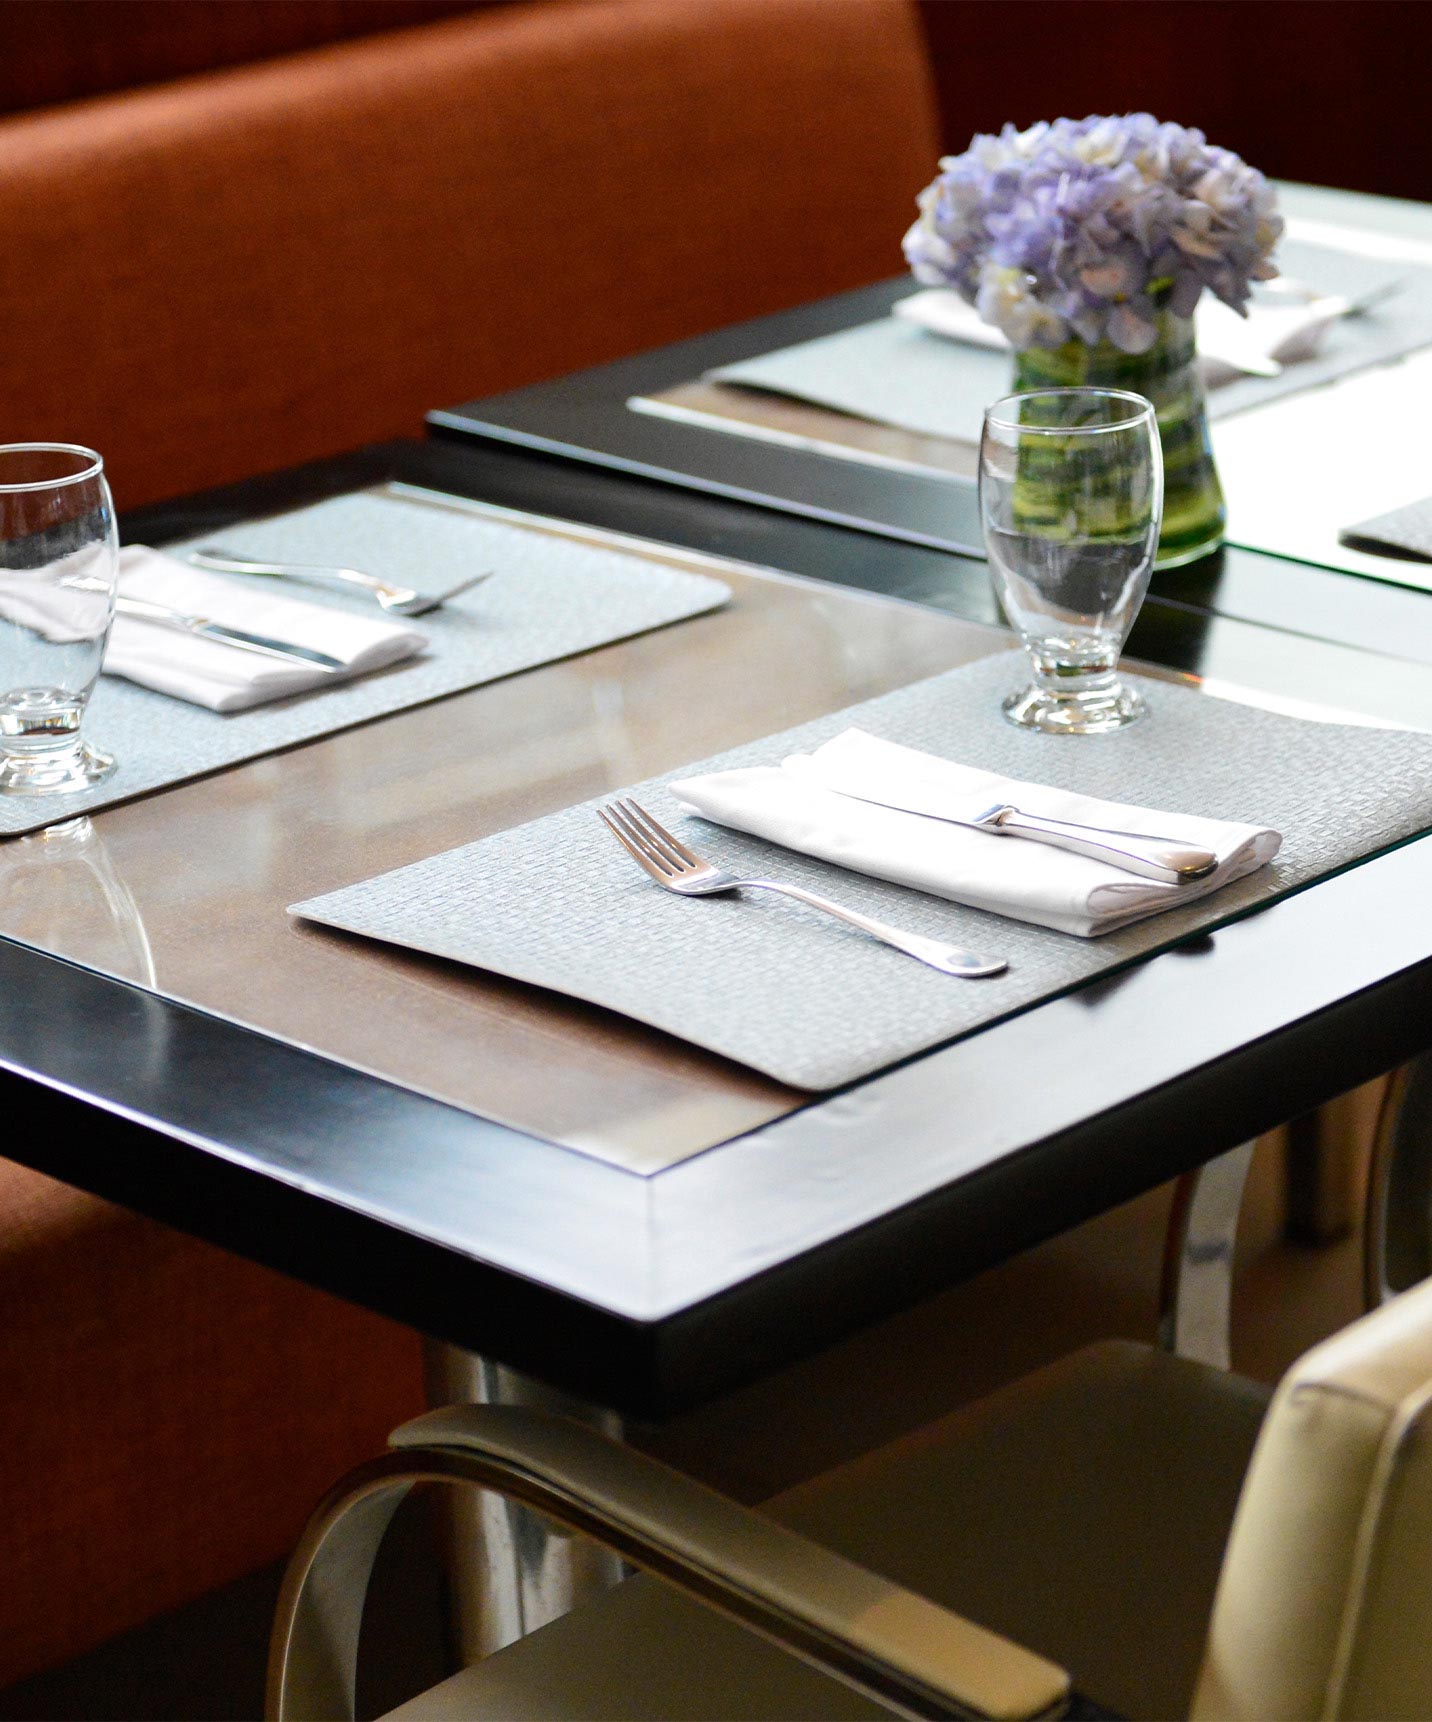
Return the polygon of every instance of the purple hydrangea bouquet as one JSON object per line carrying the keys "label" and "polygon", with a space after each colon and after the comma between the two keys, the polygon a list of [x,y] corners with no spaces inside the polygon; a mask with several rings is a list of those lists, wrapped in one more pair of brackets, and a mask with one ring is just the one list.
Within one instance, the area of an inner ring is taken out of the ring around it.
{"label": "purple hydrangea bouquet", "polygon": [[919,217],[904,239],[905,254],[918,281],[953,288],[1005,334],[1016,351],[1016,388],[1086,384],[1129,388],[1154,400],[1165,461],[1165,505],[1158,566],[1167,567],[1206,553],[1221,541],[1224,509],[1208,438],[1203,390],[1194,349],[1192,314],[1204,289],[1243,312],[1253,282],[1277,275],[1271,256],[1282,229],[1271,184],[1232,152],[1209,145],[1201,132],[1134,114],[1067,119],[975,137],[964,154],[943,159],[939,176],[919,196]]}

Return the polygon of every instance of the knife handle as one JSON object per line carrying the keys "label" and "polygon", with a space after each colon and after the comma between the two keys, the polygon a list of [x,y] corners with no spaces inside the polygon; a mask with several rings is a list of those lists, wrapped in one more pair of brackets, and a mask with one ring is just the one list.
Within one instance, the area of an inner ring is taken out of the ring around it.
{"label": "knife handle", "polygon": [[1008,806],[982,824],[1004,835],[1017,835],[1113,864],[1121,869],[1168,883],[1181,884],[1205,878],[1217,868],[1217,857],[1212,851],[1175,840],[1151,835],[1108,830],[1043,818]]}

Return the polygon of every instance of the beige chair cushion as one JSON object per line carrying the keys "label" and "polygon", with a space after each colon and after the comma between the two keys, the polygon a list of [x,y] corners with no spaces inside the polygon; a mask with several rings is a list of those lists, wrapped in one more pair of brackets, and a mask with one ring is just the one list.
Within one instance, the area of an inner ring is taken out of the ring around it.
{"label": "beige chair cushion", "polygon": [[[1109,1343],[1082,1351],[923,1431],[776,1499],[768,1510],[819,1541],[1051,1657],[1071,1671],[1079,1689],[1130,1716],[1175,1716],[1187,1710],[1229,1522],[1267,1400],[1253,1384],[1128,1343]],[[394,1711],[405,1722],[441,1718],[711,1719],[871,1717],[885,1713],[651,1580],[639,1578]]]}
{"label": "beige chair cushion", "polygon": [[1197,1718],[1388,1718],[1432,1716],[1432,1426],[1432,1282],[1427,1282],[1306,1354],[1281,1383],[1255,1452],[1218,1592],[1195,1708]]}

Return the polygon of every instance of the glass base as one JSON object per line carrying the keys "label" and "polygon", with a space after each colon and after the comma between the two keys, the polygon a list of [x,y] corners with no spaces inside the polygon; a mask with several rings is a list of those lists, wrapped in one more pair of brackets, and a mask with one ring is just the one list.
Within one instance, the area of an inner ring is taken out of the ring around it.
{"label": "glass base", "polygon": [[1121,729],[1141,717],[1147,709],[1141,697],[1110,673],[1089,680],[1082,685],[1072,679],[1055,689],[1037,681],[1006,699],[1001,707],[1007,720],[1019,726],[1051,734],[1101,734]]}
{"label": "glass base", "polygon": [[0,792],[22,794],[60,794],[81,791],[107,778],[115,768],[116,760],[86,741],[80,741],[69,747],[21,752],[0,752]]}

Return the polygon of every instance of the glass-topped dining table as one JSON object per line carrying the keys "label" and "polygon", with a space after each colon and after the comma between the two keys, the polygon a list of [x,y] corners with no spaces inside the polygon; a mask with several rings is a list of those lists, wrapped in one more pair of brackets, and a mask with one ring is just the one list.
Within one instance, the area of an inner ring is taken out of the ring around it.
{"label": "glass-topped dining table", "polygon": [[[932,549],[869,542],[830,526],[494,449],[397,444],[145,512],[127,535],[155,543],[397,476],[563,533],[721,577],[735,593],[728,608],[372,722],[0,845],[0,1073],[12,1119],[7,1154],[622,1413],[657,1419],[716,1395],[1157,1184],[1432,1045],[1432,842],[1415,840],[1211,933],[833,1094],[805,1094],[622,1018],[546,991],[290,919],[286,906],[981,656],[1008,640],[991,626],[982,569]],[[1384,725],[1425,720],[1430,637],[1407,626],[1422,596],[1350,580],[1344,639],[1277,630],[1150,599],[1130,648],[1147,665],[1234,698],[1305,712],[1326,703]]]}
{"label": "glass-topped dining table", "polygon": [[[1432,840],[1416,838],[1253,914],[830,1094],[802,1093],[623,1018],[526,985],[290,919],[287,906],[988,654],[1002,646],[982,566],[962,556],[497,446],[398,443],[142,512],[124,523],[127,540],[160,544],[396,479],[465,500],[480,513],[723,579],[734,599],[722,609],[216,772],[0,846],[0,1072],[12,1158],[399,1320],[598,1416],[659,1421],[761,1376],[1203,1163],[1432,1046]],[[1148,670],[1252,704],[1394,726],[1423,724],[1432,635],[1424,596],[1286,565],[1274,579],[1303,579],[1337,625],[1282,629],[1153,595],[1129,647]]]}

